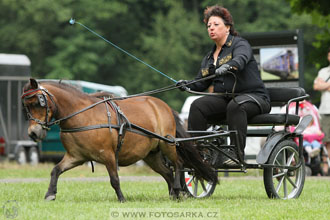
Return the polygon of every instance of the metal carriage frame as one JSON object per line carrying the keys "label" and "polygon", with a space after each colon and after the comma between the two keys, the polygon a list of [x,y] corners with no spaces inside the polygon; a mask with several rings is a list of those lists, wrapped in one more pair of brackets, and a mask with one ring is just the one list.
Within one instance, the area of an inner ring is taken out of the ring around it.
{"label": "metal carriage frame", "polygon": [[[227,139],[232,132],[237,135],[237,131],[220,130],[206,131],[187,131],[195,137],[182,139],[176,139],[177,142],[186,141],[193,141],[195,146],[199,151],[206,162],[210,164],[214,168],[216,172],[245,172],[249,169],[264,169],[263,176],[265,189],[269,198],[276,198],[285,199],[298,198],[303,190],[305,178],[305,168],[302,143],[302,133],[312,119],[310,115],[300,118],[298,111],[299,102],[304,100],[309,97],[303,88],[298,87],[294,88],[268,88],[272,106],[281,106],[285,104],[286,108],[285,112],[276,114],[264,114],[256,116],[248,121],[249,126],[271,126],[271,129],[258,129],[248,130],[247,137],[267,137],[266,141],[256,158],[256,163],[247,163],[238,151],[239,147],[228,144]],[[185,192],[190,196],[199,198],[210,196],[214,192],[216,185],[211,182],[205,183],[197,178],[192,169],[185,168],[182,180],[182,184]],[[295,114],[289,114],[288,107],[292,102],[296,102],[296,109]],[[231,159],[235,163],[230,165],[221,164],[224,158]],[[212,124],[221,125],[226,125],[225,121],[220,122],[211,122]],[[290,132],[288,127],[298,125],[294,131]],[[235,152],[236,158],[227,152],[229,149]],[[275,126],[284,126],[279,130],[275,129]],[[298,139],[298,146],[296,143],[293,139]]]}

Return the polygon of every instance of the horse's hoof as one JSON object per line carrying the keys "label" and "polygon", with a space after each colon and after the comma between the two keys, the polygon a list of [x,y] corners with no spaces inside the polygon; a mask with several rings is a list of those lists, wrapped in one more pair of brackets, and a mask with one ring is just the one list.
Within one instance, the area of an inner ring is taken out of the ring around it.
{"label": "horse's hoof", "polygon": [[179,193],[176,193],[172,194],[170,198],[175,201],[179,201],[180,200],[180,196]]}
{"label": "horse's hoof", "polygon": [[45,196],[45,200],[48,201],[53,201],[57,198],[56,197],[55,195],[47,195],[49,196]]}
{"label": "horse's hoof", "polygon": [[122,198],[124,199],[120,199],[119,202],[121,203],[125,203],[126,201],[126,199]]}

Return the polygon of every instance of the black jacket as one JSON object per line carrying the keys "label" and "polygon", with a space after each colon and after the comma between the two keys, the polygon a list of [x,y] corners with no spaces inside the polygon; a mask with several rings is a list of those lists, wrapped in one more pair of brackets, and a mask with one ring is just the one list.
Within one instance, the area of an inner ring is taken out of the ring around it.
{"label": "black jacket", "polygon": [[[215,44],[213,48],[203,59],[200,71],[195,79],[199,79],[208,75],[212,72],[212,68],[217,68],[226,63],[238,70],[235,73],[237,80],[235,93],[248,93],[260,96],[269,102],[270,101],[268,93],[261,78],[257,63],[253,55],[252,49],[249,43],[244,39],[238,36],[229,35],[226,42],[223,46],[220,52],[216,63],[216,67],[212,64],[214,63],[213,54],[216,48]],[[222,76],[211,79],[212,80],[201,81],[187,86],[194,91],[205,91],[212,83],[214,87],[214,92],[226,92],[231,93],[233,88],[235,79],[233,75],[227,74]]]}

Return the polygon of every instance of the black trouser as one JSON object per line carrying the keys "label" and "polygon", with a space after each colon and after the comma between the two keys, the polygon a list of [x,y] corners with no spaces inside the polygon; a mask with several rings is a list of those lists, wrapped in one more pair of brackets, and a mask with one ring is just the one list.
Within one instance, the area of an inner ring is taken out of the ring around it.
{"label": "black trouser", "polygon": [[[236,102],[231,97],[219,96],[204,96],[194,101],[191,105],[188,120],[188,130],[196,130],[203,131],[207,129],[208,124],[212,123],[226,120],[229,130],[237,130],[240,149],[244,155],[244,151],[246,140],[247,129],[248,123],[248,119],[252,118],[252,117],[262,113],[268,113],[270,110],[270,105],[267,101],[260,97],[252,95],[254,97],[244,95],[240,95],[235,98]],[[236,146],[235,136],[231,134],[231,143],[234,143]]]}

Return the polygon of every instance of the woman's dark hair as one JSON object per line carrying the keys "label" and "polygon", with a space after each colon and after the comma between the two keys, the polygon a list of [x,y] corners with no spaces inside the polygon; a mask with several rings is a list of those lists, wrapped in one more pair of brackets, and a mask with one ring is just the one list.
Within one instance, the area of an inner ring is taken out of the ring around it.
{"label": "woman's dark hair", "polygon": [[210,17],[213,16],[217,16],[221,18],[224,22],[225,25],[229,25],[230,27],[230,34],[236,36],[238,35],[234,28],[234,23],[231,15],[228,9],[218,5],[213,5],[215,6],[208,6],[204,11],[204,23],[207,25],[208,22]]}

